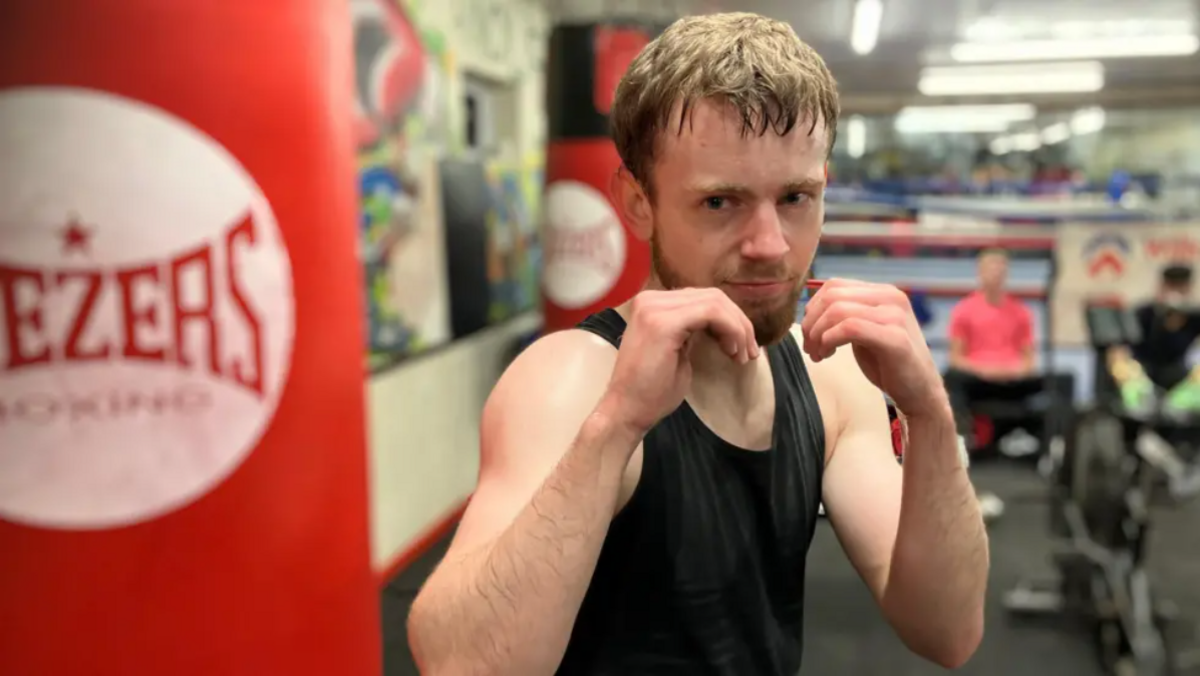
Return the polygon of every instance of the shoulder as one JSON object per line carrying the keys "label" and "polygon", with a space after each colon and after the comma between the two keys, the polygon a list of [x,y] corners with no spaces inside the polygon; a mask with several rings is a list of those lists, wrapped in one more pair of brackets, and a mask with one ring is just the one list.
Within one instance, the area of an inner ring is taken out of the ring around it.
{"label": "shoulder", "polygon": [[972,292],[957,301],[953,306],[951,312],[957,316],[963,316],[969,313],[974,312],[979,303],[980,298],[978,292]]}
{"label": "shoulder", "polygon": [[1019,297],[1014,294],[1009,294],[1008,299],[1008,305],[1011,312],[1023,318],[1032,318],[1032,311],[1027,303]]}
{"label": "shoulder", "polygon": [[578,398],[588,399],[591,391],[600,391],[607,383],[617,358],[617,350],[602,338],[590,332],[578,329],[568,329],[543,336],[521,352],[502,374],[488,399],[485,409],[485,417],[491,411],[533,406],[551,411],[556,406],[571,406]]}

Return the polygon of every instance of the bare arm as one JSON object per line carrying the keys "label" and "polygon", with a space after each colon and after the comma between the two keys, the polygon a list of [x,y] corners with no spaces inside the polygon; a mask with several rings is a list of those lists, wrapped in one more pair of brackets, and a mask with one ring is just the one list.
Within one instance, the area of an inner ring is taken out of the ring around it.
{"label": "bare arm", "polygon": [[715,340],[730,357],[742,364],[759,356],[752,323],[724,293],[712,288],[641,292],[627,307],[629,318],[618,352],[588,333],[569,331],[547,337],[528,349],[502,377],[485,408],[481,432],[481,467],[479,487],[444,562],[415,601],[409,624],[410,641],[424,673],[439,676],[482,673],[533,676],[552,673],[559,667],[614,513],[619,509],[623,475],[646,430],[681,404],[690,384],[689,348],[692,336],[702,332],[701,340]]}
{"label": "bare arm", "polygon": [[836,369],[836,377],[827,380],[838,383],[838,409],[842,424],[825,474],[823,492],[827,513],[849,558],[875,596],[891,626],[911,650],[949,669],[962,665],[973,654],[982,637],[984,601],[988,569],[987,537],[972,487],[958,454],[957,439],[948,406],[940,419],[909,419],[908,451],[901,467],[892,454],[890,430],[882,393],[863,376],[850,350],[841,350],[823,367]]}
{"label": "bare arm", "polygon": [[486,405],[481,428],[481,468],[478,488],[445,559],[417,596],[409,620],[409,635],[414,654],[423,674],[552,674],[559,664],[618,502],[624,469],[640,441],[640,434],[613,421],[601,399],[616,354],[609,346],[586,345],[580,350],[580,341],[598,341],[594,336],[570,332],[547,337],[526,351],[503,377]]}
{"label": "bare arm", "polygon": [[966,359],[966,345],[968,330],[967,324],[963,316],[963,312],[960,305],[956,305],[951,311],[948,326],[949,350],[949,366],[953,369],[967,373],[976,373],[977,369]]}
{"label": "bare arm", "polygon": [[949,344],[949,364],[951,368],[967,373],[974,373],[976,368],[966,359],[965,352],[965,343],[963,339],[952,337]]}
{"label": "bare arm", "polygon": [[1022,360],[1018,377],[1028,377],[1034,375],[1036,368],[1036,349],[1033,326],[1033,316],[1027,307],[1022,306],[1023,312],[1018,340],[1020,341]]}

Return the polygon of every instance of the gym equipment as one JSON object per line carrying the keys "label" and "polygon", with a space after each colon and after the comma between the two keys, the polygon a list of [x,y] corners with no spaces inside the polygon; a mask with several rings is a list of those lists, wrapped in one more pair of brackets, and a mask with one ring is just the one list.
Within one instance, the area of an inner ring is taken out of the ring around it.
{"label": "gym equipment", "polygon": [[[1154,596],[1145,566],[1147,540],[1151,527],[1151,506],[1156,480],[1165,477],[1169,495],[1178,502],[1200,494],[1200,476],[1160,434],[1166,427],[1162,419],[1125,410],[1115,398],[1106,396],[1094,410],[1080,414],[1069,437],[1053,445],[1045,467],[1051,483],[1051,531],[1062,540],[1053,558],[1060,576],[1051,582],[1023,582],[1008,594],[1005,605],[1014,616],[1059,615],[1085,620],[1094,632],[1100,659],[1108,673],[1124,676],[1164,676],[1171,673],[1188,654],[1167,640],[1176,617],[1172,607]],[[1087,322],[1099,351],[1098,364],[1107,373],[1102,349],[1125,342],[1130,325],[1118,309],[1097,307],[1088,309]],[[1191,437],[1200,433],[1199,423]]]}
{"label": "gym equipment", "polygon": [[381,672],[379,586],[370,558],[363,375],[362,276],[354,224],[358,202],[354,182],[351,18],[346,0],[282,3],[211,0],[201,2],[4,0],[0,25],[0,234],[0,304],[11,338],[0,364],[0,675],[372,676]]}
{"label": "gym equipment", "polygon": [[596,311],[617,304],[635,295],[650,272],[650,248],[634,240],[609,199],[609,182],[622,163],[610,138],[608,117],[618,81],[637,54],[661,29],[650,24],[608,23],[557,25],[551,34],[546,79],[549,140],[546,159],[546,187],[543,203],[543,311],[547,332],[570,327]]}

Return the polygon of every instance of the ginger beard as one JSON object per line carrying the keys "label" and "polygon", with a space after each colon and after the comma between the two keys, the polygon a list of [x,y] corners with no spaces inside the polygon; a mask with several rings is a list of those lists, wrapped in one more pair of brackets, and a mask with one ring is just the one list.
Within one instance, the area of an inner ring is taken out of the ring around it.
{"label": "ginger beard", "polygon": [[715,275],[711,283],[699,283],[688,279],[669,261],[656,231],[651,234],[650,244],[652,272],[664,290],[713,286],[720,288],[724,281],[732,279],[797,279],[796,283],[785,295],[760,301],[744,302],[730,296],[751,322],[757,343],[762,347],[776,344],[786,336],[791,326],[795,323],[804,275],[794,273],[783,260],[773,264],[747,264],[726,274],[722,271]]}

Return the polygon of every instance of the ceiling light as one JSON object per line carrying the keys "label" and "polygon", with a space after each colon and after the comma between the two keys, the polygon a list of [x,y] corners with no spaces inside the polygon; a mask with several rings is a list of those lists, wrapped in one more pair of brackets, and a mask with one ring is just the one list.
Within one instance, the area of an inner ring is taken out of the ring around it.
{"label": "ceiling light", "polygon": [[1132,38],[1152,36],[1167,36],[1192,34],[1193,28],[1191,19],[1152,19],[1047,21],[1044,17],[1002,18],[993,16],[981,19],[967,26],[963,32],[964,40],[972,42],[1010,42],[1024,40],[1067,40],[1109,38]]}
{"label": "ceiling light", "polygon": [[1069,123],[1069,127],[1072,134],[1078,136],[1100,132],[1104,128],[1106,121],[1105,111],[1102,108],[1096,107],[1082,109],[1073,114]]}
{"label": "ceiling light", "polygon": [[881,24],[883,9],[882,0],[857,0],[853,14],[850,43],[854,52],[860,55],[866,55],[873,51],[877,43]]}
{"label": "ceiling light", "polygon": [[995,43],[987,42],[966,42],[953,45],[950,50],[950,56],[954,61],[971,63],[1084,59],[1182,56],[1190,55],[1200,51],[1200,38],[1194,35],[1156,36],[1065,40],[1033,40]]}
{"label": "ceiling light", "polygon": [[1012,149],[1018,151],[1030,152],[1036,150],[1041,147],[1042,143],[1038,132],[1025,132],[1027,133],[1015,134],[1010,137],[1010,141]]}
{"label": "ceiling light", "polygon": [[1012,143],[1009,137],[1003,136],[993,139],[989,145],[989,149],[993,155],[1004,155],[1012,151]]}
{"label": "ceiling light", "polygon": [[926,96],[946,96],[1094,92],[1104,88],[1104,66],[1094,61],[993,66],[943,67],[926,68],[922,71],[918,86],[919,91]]}
{"label": "ceiling light", "polygon": [[847,151],[851,158],[860,158],[865,154],[866,144],[866,129],[865,120],[859,116],[853,116],[848,120],[846,137],[847,143]]}
{"label": "ceiling light", "polygon": [[1063,142],[1070,138],[1071,132],[1069,125],[1065,122],[1059,122],[1046,127],[1040,131],[1041,142],[1047,145],[1052,145]]}
{"label": "ceiling light", "polygon": [[1032,120],[1036,114],[1035,106],[1027,104],[1000,104],[994,105],[913,106],[903,108],[895,118],[894,125],[897,132],[904,134],[943,133],[997,133],[1006,131],[1012,122]]}
{"label": "ceiling light", "polygon": [[942,106],[905,106],[898,114],[903,117],[983,117],[1002,118],[1015,121],[1020,120],[1029,120],[1036,116],[1036,109],[1032,104],[1021,103],[1017,104],[946,105]]}

